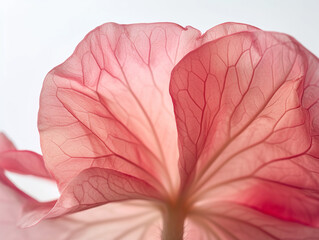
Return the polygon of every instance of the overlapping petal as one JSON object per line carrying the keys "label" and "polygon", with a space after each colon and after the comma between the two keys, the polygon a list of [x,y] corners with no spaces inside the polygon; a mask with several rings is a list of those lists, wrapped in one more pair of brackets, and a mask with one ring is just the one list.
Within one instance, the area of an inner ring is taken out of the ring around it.
{"label": "overlapping petal", "polygon": [[240,31],[256,30],[256,28],[247,25],[231,23],[215,27],[202,36],[199,31],[189,27],[183,28],[175,24],[165,23],[125,25],[107,24],[101,26],[89,33],[79,45],[72,56],[65,62],[51,71],[46,77],[41,96],[39,116],[39,126],[42,148],[47,167],[57,180],[61,189],[73,177],[86,168],[97,167],[112,169],[146,180],[161,191],[175,192],[179,184],[178,163],[177,134],[172,104],[168,89],[171,71],[177,62],[186,54],[204,43],[228,34]]}
{"label": "overlapping petal", "polygon": [[[209,43],[192,52],[181,61],[173,71],[170,89],[174,104],[181,149],[180,170],[185,182],[185,189],[191,193],[191,202],[205,202],[205,200],[216,200],[233,201],[282,220],[318,227],[319,220],[318,207],[318,182],[317,127],[316,122],[317,116],[315,106],[318,100],[317,88],[319,60],[311,55],[294,39],[283,34],[252,31],[233,34]],[[289,235],[281,235],[282,239]]]}
{"label": "overlapping petal", "polygon": [[57,201],[42,203],[30,204],[26,206],[23,216],[19,221],[19,225],[22,227],[32,226],[42,220],[57,217],[91,208],[108,203],[113,202],[137,199],[149,200],[154,206],[154,211],[156,208],[156,202],[152,202],[160,197],[157,191],[144,181],[137,179],[134,177],[125,175],[119,172],[112,170],[100,168],[89,168],[91,169],[84,170],[77,176],[73,179],[68,184],[61,193],[61,195]]}
{"label": "overlapping petal", "polygon": [[12,172],[23,174],[32,175],[51,179],[51,177],[46,168],[44,164],[42,156],[34,152],[25,150],[17,150],[12,142],[2,133],[0,133],[0,168],[8,170]]}
{"label": "overlapping petal", "polygon": [[32,204],[38,204],[35,200],[24,194],[13,186],[13,185],[5,176],[1,171],[0,176],[0,230],[1,234],[7,240],[40,240],[44,239],[53,240],[86,240],[91,239],[102,240],[127,239],[125,240],[136,239],[144,240],[151,239],[160,239],[153,236],[161,236],[155,232],[159,231],[161,225],[159,212],[154,211],[153,207],[146,202],[138,201],[131,201],[119,203],[113,203],[66,216],[52,219],[46,219],[34,226],[26,228],[22,228],[16,224],[20,221],[21,214],[23,211],[23,207]]}
{"label": "overlapping petal", "polygon": [[[110,204],[66,216],[60,216],[85,209],[87,206],[98,205],[115,199],[119,200],[128,199],[127,193],[146,195],[148,197],[157,193],[153,190],[145,182],[142,189],[139,181],[136,185],[132,177],[127,177],[123,180],[121,174],[111,170],[92,168],[85,171],[75,178],[62,193],[60,198],[56,201],[50,202],[40,203],[21,191],[5,176],[4,171],[13,170],[20,173],[33,175],[43,177],[47,176],[40,176],[43,172],[41,168],[36,168],[32,171],[29,171],[24,162],[31,164],[35,163],[32,152],[29,153],[31,157],[29,163],[26,155],[15,155],[15,158],[5,158],[7,151],[17,151],[11,141],[3,134],[0,135],[1,148],[0,157],[1,161],[5,159],[6,164],[0,164],[0,231],[2,236],[7,240],[39,240],[44,238],[50,240],[68,240],[107,239],[111,240],[116,239],[147,239],[159,229],[161,222],[159,222],[159,213],[151,202],[143,201],[128,201]],[[9,165],[9,161],[13,162],[19,171]],[[27,228],[20,228],[32,225],[35,225]],[[38,158],[39,162],[43,158]]]}
{"label": "overlapping petal", "polygon": [[197,46],[196,40],[199,36],[199,32],[191,27],[186,29],[174,24],[153,24],[119,25],[111,23],[101,26],[89,33],[79,45],[72,56],[65,62],[51,71],[46,77],[42,91],[39,118],[39,126],[42,148],[47,167],[57,180],[61,188],[73,177],[83,170],[92,167],[98,167],[116,170],[135,177],[146,180],[161,191],[177,185],[179,179],[174,173],[177,169],[178,152],[177,147],[177,135],[171,101],[168,91],[171,70],[174,66],[184,55]]}
{"label": "overlapping petal", "polygon": [[[67,61],[52,70],[46,77],[41,95],[39,117],[39,128],[46,167],[41,156],[29,151],[18,151],[6,137],[0,134],[0,212],[0,230],[12,239],[42,239],[39,235],[51,233],[54,240],[81,239],[156,239],[165,238],[171,234],[172,228],[165,229],[173,219],[178,219],[176,226],[184,226],[184,238],[204,240],[238,239],[315,239],[319,232],[319,175],[319,111],[319,60],[294,39],[284,34],[265,32],[246,24],[228,23],[216,26],[203,34],[191,27],[183,28],[175,24],[167,23],[120,25],[109,23],[97,28],[87,35]],[[4,176],[4,170],[56,179],[62,195],[56,201],[40,203],[20,191]]]}

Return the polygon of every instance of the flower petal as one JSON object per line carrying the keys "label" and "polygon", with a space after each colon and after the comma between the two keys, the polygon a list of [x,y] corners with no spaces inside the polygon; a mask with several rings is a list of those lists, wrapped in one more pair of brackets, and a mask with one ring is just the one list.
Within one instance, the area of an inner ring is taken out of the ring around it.
{"label": "flower petal", "polygon": [[256,28],[243,24],[231,23],[223,24],[211,29],[201,36],[199,31],[191,27],[183,28],[175,24],[167,23],[120,25],[109,23],[101,26],[89,33],[76,49],[73,55],[65,62],[51,71],[46,77],[41,95],[39,115],[39,127],[41,138],[41,144],[47,167],[57,180],[61,190],[69,180],[84,169],[91,167],[99,167],[113,169],[145,180],[163,191],[174,191],[179,185],[178,165],[177,134],[171,99],[168,92],[171,70],[184,55],[206,42],[234,32],[256,30]]}
{"label": "flower petal", "polygon": [[194,51],[184,58],[173,71],[170,89],[174,104],[181,148],[180,169],[184,184],[189,191],[194,202],[200,199],[217,199],[232,200],[281,219],[319,227],[318,203],[318,136],[318,71],[318,59],[309,55],[297,41],[284,34],[255,31],[238,33],[210,42]]}
{"label": "flower petal", "polygon": [[0,168],[13,172],[24,174],[37,176],[47,178],[51,178],[50,174],[49,174],[44,165],[42,156],[34,152],[30,151],[25,151],[17,150],[12,142],[2,133],[0,133]]}
{"label": "flower petal", "polygon": [[319,228],[313,228],[296,223],[284,221],[275,218],[261,213],[255,210],[245,206],[230,202],[218,202],[211,205],[202,206],[202,208],[192,213],[187,225],[185,232],[189,239],[212,240],[222,240],[226,239],[243,240],[253,240],[257,239],[268,240],[272,240],[287,239],[294,240],[315,239],[319,234]]}
{"label": "flower petal", "polygon": [[138,240],[157,239],[153,235],[160,236],[160,233],[156,234],[160,229],[159,212],[154,211],[153,207],[146,202],[140,201],[132,201],[109,204],[59,218],[51,219],[46,219],[34,226],[27,228],[21,228],[17,226],[23,206],[33,204],[40,204],[17,189],[16,189],[1,171],[0,173],[0,234],[7,240],[41,240],[44,238],[50,240],[85,240],[89,239],[104,240],[106,239],[111,240],[117,239]]}
{"label": "flower petal", "polygon": [[39,127],[44,158],[49,169],[57,180],[61,190],[69,180],[85,168],[98,167],[113,169],[146,180],[158,188],[176,185],[180,178],[176,177],[178,156],[177,145],[177,136],[171,100],[168,91],[171,70],[177,61],[196,46],[196,38],[200,36],[200,32],[190,27],[185,29],[175,24],[163,23],[151,24],[119,25],[111,23],[100,26],[89,33],[76,49],[73,55],[65,62],[51,71],[46,77],[41,95],[39,117]]}
{"label": "flower petal", "polygon": [[60,198],[55,202],[40,203],[27,206],[22,218],[20,220],[19,225],[23,227],[28,227],[37,223],[43,219],[50,218],[59,217],[66,214],[80,211],[110,202],[134,199],[139,199],[150,200],[160,198],[158,192],[146,182],[113,170],[100,168],[90,168],[83,171],[68,184],[61,193]]}
{"label": "flower petal", "polygon": [[0,132],[0,152],[2,152],[12,150],[16,150],[15,146],[14,145],[7,137],[4,133]]}
{"label": "flower petal", "polygon": [[240,23],[228,22],[227,23],[223,23],[219,25],[213,27],[203,34],[202,39],[202,43],[200,44],[204,44],[211,41],[230,35],[241,32],[259,31],[260,29],[250,25]]}
{"label": "flower petal", "polygon": [[[60,198],[56,201],[40,203],[18,189],[4,174],[4,170],[13,170],[18,173],[42,176],[38,163],[43,163],[40,154],[38,158],[32,158],[34,153],[30,152],[26,155],[21,151],[16,150],[13,144],[4,134],[0,134],[0,216],[0,232],[6,240],[42,240],[45,235],[47,240],[85,240],[93,238],[98,240],[107,239],[149,239],[158,230],[161,223],[159,222],[160,212],[155,210],[153,202],[141,201],[129,201],[102,206],[66,216],[60,216],[65,214],[86,209],[113,200],[122,200],[136,197],[140,198],[144,195],[147,200],[150,196],[157,198],[157,192],[146,183],[134,178],[112,170],[93,168],[85,170],[69,183],[62,193]],[[54,219],[45,219],[45,218],[59,217]],[[22,226],[30,226],[27,228],[19,228]],[[7,157],[9,152],[11,157]],[[21,226],[17,225],[18,221]]]}

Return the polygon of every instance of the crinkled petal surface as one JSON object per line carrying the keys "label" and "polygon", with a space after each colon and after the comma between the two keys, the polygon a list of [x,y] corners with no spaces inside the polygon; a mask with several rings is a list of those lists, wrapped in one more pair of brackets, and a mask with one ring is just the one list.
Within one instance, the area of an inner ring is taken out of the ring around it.
{"label": "crinkled petal surface", "polygon": [[65,62],[51,71],[46,77],[41,95],[39,117],[39,127],[41,138],[41,144],[46,165],[51,173],[56,178],[61,190],[69,180],[83,170],[92,167],[98,167],[116,170],[135,177],[146,180],[162,193],[175,191],[179,184],[177,134],[172,102],[168,91],[171,71],[175,65],[184,55],[206,42],[231,33],[255,28],[241,24],[227,24],[214,28],[201,36],[199,31],[191,27],[183,28],[175,24],[165,23],[122,25],[110,23],[101,26],[89,33],[76,49],[72,56]]}
{"label": "crinkled petal surface", "polygon": [[140,201],[130,201],[118,203],[113,203],[62,217],[51,219],[46,219],[34,226],[27,228],[20,228],[17,224],[23,211],[23,206],[32,204],[36,204],[34,200],[24,194],[14,187],[10,181],[4,175],[1,171],[0,176],[0,231],[2,236],[7,240],[83,240],[93,239],[100,240],[109,240],[120,239],[127,240],[138,239],[142,240],[153,239],[160,239],[160,235],[159,230],[161,225],[159,212],[154,211],[153,207],[146,202]]}
{"label": "crinkled petal surface", "polygon": [[[284,34],[265,32],[248,25],[231,23],[223,24],[213,28],[201,36],[200,32],[190,27],[185,28],[168,23],[121,25],[111,23],[100,26],[87,35],[67,61],[52,70],[46,77],[41,95],[39,117],[39,127],[45,162],[51,175],[57,180],[62,196],[55,202],[39,203],[17,189],[4,175],[2,169],[45,177],[50,175],[37,167],[32,171],[25,163],[27,158],[44,167],[41,156],[16,150],[8,139],[0,135],[0,210],[5,213],[0,218],[0,229],[13,239],[35,239],[54,230],[53,239],[160,239],[162,226],[158,201],[166,201],[167,194],[187,203],[187,211],[184,239],[212,240],[289,239],[295,240],[316,239],[319,234],[318,148],[319,124],[319,61],[294,39]],[[32,226],[22,230],[16,227],[17,221],[22,226]]]}
{"label": "crinkled petal surface", "polygon": [[61,193],[61,197],[55,202],[28,204],[24,210],[23,216],[18,223],[22,227],[27,227],[35,224],[44,219],[62,216],[66,214],[80,211],[100,205],[112,202],[134,199],[141,199],[150,200],[159,198],[157,191],[144,181],[128,176],[116,171],[102,168],[91,168],[83,171],[68,184]]}
{"label": "crinkled petal surface", "polygon": [[[240,219],[245,224],[237,224],[243,230],[232,231],[228,223],[238,223],[238,220],[220,221],[213,217],[205,220],[208,229],[212,226],[220,232],[215,239],[257,239],[290,239],[315,239],[318,231],[304,226],[319,227],[318,194],[318,114],[318,74],[319,64],[318,59],[305,50],[296,40],[284,34],[263,32],[258,30],[253,30],[231,34],[210,42],[190,53],[173,70],[170,89],[174,105],[180,144],[180,171],[185,189],[190,195],[189,202],[195,204],[194,209],[203,207],[215,209],[214,202],[230,201],[234,204],[225,212],[225,216],[232,216]],[[265,233],[263,228],[270,223],[272,218],[277,219]],[[274,223],[278,220],[278,229]],[[242,213],[247,209],[247,215]],[[251,223],[258,225],[250,227]],[[251,219],[256,219],[256,224]]]}
{"label": "crinkled petal surface", "polygon": [[51,71],[46,77],[41,95],[39,117],[39,127],[41,138],[41,144],[47,167],[57,180],[61,190],[69,180],[83,170],[92,167],[97,167],[117,170],[129,175],[146,180],[152,185],[161,190],[177,185],[179,179],[176,174],[178,157],[177,136],[172,105],[168,90],[171,70],[174,66],[184,55],[197,46],[196,40],[200,33],[191,27],[186,29],[174,24],[153,24],[119,25],[111,23],[100,26],[89,33],[76,49],[73,55],[65,62]]}
{"label": "crinkled petal surface", "polygon": [[[82,204],[97,204],[103,201],[107,201],[121,194],[121,199],[125,199],[125,193],[130,191],[136,194],[142,191],[147,191],[147,196],[152,195],[152,190],[145,187],[145,189],[137,189],[139,186],[134,185],[134,180],[125,177],[126,185],[121,180],[122,175],[111,170],[91,168],[81,174],[71,182],[63,192],[59,200],[55,202],[40,203],[19,190],[4,174],[4,170],[8,171],[12,169],[11,167],[7,169],[2,166],[12,166],[10,164],[4,165],[0,165],[0,234],[7,240],[40,240],[44,239],[53,240],[86,240],[91,239],[104,240],[125,239],[129,240],[134,239],[160,239],[153,236],[160,236],[159,230],[161,226],[159,211],[154,211],[154,207],[150,202],[144,201],[126,201],[119,203],[114,203],[58,218],[50,219],[45,219],[36,225],[26,228],[22,228],[18,225],[19,221],[23,227],[39,221],[39,215],[43,218],[55,217],[67,212],[85,209]],[[7,151],[17,151],[12,143],[4,134],[0,134],[0,140],[1,146],[0,159],[2,160]],[[41,176],[42,168],[37,168],[33,171],[25,171],[24,164],[22,168],[18,168],[20,173]],[[13,161],[16,165],[27,160],[24,155],[14,155],[17,157],[22,157],[23,161],[18,158],[4,159]],[[104,185],[103,189],[108,192],[107,198],[99,190],[97,185]],[[30,164],[34,163],[32,157]],[[91,185],[90,189],[85,185]],[[92,189],[96,189],[95,193]]]}

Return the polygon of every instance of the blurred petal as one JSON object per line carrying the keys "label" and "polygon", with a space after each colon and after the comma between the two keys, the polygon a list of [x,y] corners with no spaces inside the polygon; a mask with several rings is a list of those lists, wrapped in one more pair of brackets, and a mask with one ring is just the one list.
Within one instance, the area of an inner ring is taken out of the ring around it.
{"label": "blurred petal", "polygon": [[[191,201],[196,202],[206,199],[217,199],[232,200],[281,219],[319,227],[318,200],[318,174],[319,170],[317,134],[318,130],[316,110],[309,111],[309,107],[318,104],[318,94],[304,92],[305,83],[308,89],[317,86],[319,79],[313,68],[318,69],[318,60],[313,58],[309,64],[310,58],[301,45],[289,36],[283,34],[255,31],[234,34],[206,44],[191,53],[182,60],[173,71],[170,89],[174,104],[181,148],[180,169],[186,187],[191,195]],[[310,75],[312,76],[312,84],[308,83]],[[310,105],[306,106],[305,101],[310,101]]]}
{"label": "blurred petal", "polygon": [[12,150],[16,150],[15,146],[14,145],[7,137],[4,133],[0,132],[0,152]]}
{"label": "blurred petal", "polygon": [[34,152],[26,151],[16,150],[13,143],[2,133],[0,133],[0,168],[13,172],[24,174],[37,176],[47,178],[52,178],[48,172],[45,167],[42,156]]}

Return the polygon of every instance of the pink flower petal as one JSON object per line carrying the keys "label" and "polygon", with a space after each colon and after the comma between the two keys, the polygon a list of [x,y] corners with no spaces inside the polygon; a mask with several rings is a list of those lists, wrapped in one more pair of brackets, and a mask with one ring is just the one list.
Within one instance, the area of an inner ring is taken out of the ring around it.
{"label": "pink flower petal", "polygon": [[[131,199],[159,199],[160,197],[158,193],[154,188],[144,181],[117,171],[113,170],[94,167],[84,170],[77,176],[71,180],[61,193],[60,198],[56,201],[39,203],[18,190],[12,183],[3,176],[6,183],[30,201],[22,202],[24,209],[22,217],[18,223],[23,227],[31,226],[45,218],[51,218],[61,216],[70,213],[83,210],[113,201],[121,201]],[[11,150],[5,151],[8,149],[13,149],[14,147],[10,140],[2,134],[0,139],[3,152],[0,152],[0,171],[4,170],[13,171],[24,174],[29,174],[44,177],[49,177],[43,164],[42,157],[32,152],[26,151]]]}
{"label": "pink flower petal", "polygon": [[177,136],[171,100],[168,91],[171,70],[174,66],[184,55],[197,46],[196,39],[200,36],[200,32],[190,27],[185,29],[175,24],[164,23],[153,24],[119,25],[111,23],[97,28],[87,35],[67,61],[54,69],[47,75],[42,92],[39,116],[39,127],[44,158],[50,171],[57,180],[61,190],[66,185],[68,181],[84,169],[92,167],[98,167],[112,169],[146,180],[157,188],[162,190],[177,186],[179,179],[176,174],[178,157]]}
{"label": "pink flower petal", "polygon": [[224,201],[229,200],[258,210],[279,219],[319,227],[318,200],[318,129],[318,69],[318,59],[311,55],[295,40],[283,34],[254,31],[234,34],[208,43],[189,54],[173,70],[170,89],[175,109],[181,151],[180,170],[184,183],[184,188],[191,196],[189,202],[199,202],[212,199]]}
{"label": "pink flower petal", "polygon": [[189,27],[185,29],[175,24],[165,23],[129,25],[105,24],[89,33],[76,49],[73,55],[65,62],[51,71],[46,77],[41,96],[39,116],[39,126],[42,148],[47,167],[57,180],[61,190],[69,180],[84,169],[92,167],[99,167],[117,170],[129,175],[146,180],[161,191],[171,192],[177,189],[179,183],[178,164],[177,135],[171,99],[168,90],[171,71],[174,66],[185,54],[204,43],[213,39],[240,31],[256,30],[256,28],[241,24],[230,23],[218,26],[210,30],[201,37],[199,31]]}
{"label": "pink flower petal", "polygon": [[43,240],[44,238],[50,240],[85,240],[90,239],[103,240],[108,239],[110,240],[119,238],[128,240],[133,239],[147,240],[148,239],[160,239],[153,236],[160,236],[159,229],[160,229],[159,212],[154,211],[153,206],[145,202],[138,202],[131,201],[119,203],[114,203],[110,204],[62,217],[53,219],[47,219],[42,221],[36,225],[28,228],[21,228],[16,225],[20,217],[21,212],[24,205],[37,204],[36,201],[27,196],[12,186],[12,184],[0,171],[0,232],[2,237],[7,240]]}
{"label": "pink flower petal", "polygon": [[[123,174],[112,170],[93,168],[83,171],[67,185],[58,201],[40,203],[18,189],[4,174],[4,169],[0,163],[0,230],[1,236],[8,240],[37,240],[48,239],[61,240],[114,239],[118,238],[125,239],[140,239],[144,240],[149,239],[157,232],[157,236],[160,236],[159,230],[161,225],[160,218],[160,213],[155,207],[154,203],[143,201],[127,201],[120,203],[114,203],[95,208],[66,216],[60,216],[63,214],[81,210],[112,200],[123,200],[128,198],[127,195],[131,197],[145,195],[145,200],[152,196],[156,198],[156,191],[147,184],[128,176],[122,177]],[[4,158],[8,151],[16,151],[12,143],[4,134],[0,134],[1,151],[0,152],[0,162],[4,159],[10,167],[9,161],[13,161],[19,171],[23,174],[34,174],[24,167],[26,165],[18,166],[24,161],[31,163],[35,163],[32,158],[24,159],[25,155],[21,154],[13,155],[17,158]],[[20,228],[23,226],[29,226],[37,222],[42,218],[51,218],[59,216],[59,218],[51,219],[44,219],[36,225],[26,228]],[[34,173],[39,177],[39,172]],[[19,222],[21,226],[17,225]],[[22,157],[23,161],[19,158]]]}
{"label": "pink flower petal", "polygon": [[7,137],[4,133],[0,132],[0,152],[2,152],[12,150],[16,150],[15,146],[14,145]]}
{"label": "pink flower petal", "polygon": [[0,133],[0,168],[13,172],[24,174],[32,175],[47,178],[52,178],[48,172],[45,167],[42,156],[34,152],[17,150],[16,149],[11,141],[2,133]]}
{"label": "pink flower petal", "polygon": [[80,211],[110,202],[137,199],[152,200],[160,197],[157,191],[146,182],[113,170],[100,168],[90,168],[83,171],[68,184],[61,193],[60,198],[55,202],[31,204],[27,207],[19,224],[23,227],[27,227],[33,225],[46,218],[52,218],[64,215],[68,213],[76,212]]}
{"label": "pink flower petal", "polygon": [[204,44],[211,41],[230,35],[240,32],[246,32],[255,31],[259,31],[260,29],[250,25],[240,23],[228,22],[229,23],[224,23],[216,26],[210,29],[202,35],[202,43],[200,44]]}
{"label": "pink flower petal", "polygon": [[212,239],[234,239],[253,240],[257,239],[268,240],[274,240],[287,239],[294,240],[317,239],[314,237],[319,235],[319,228],[313,228],[296,223],[285,221],[269,216],[250,208],[230,202],[218,202],[208,206],[204,206],[191,214],[191,216],[186,225],[185,232],[189,239],[211,240]]}

